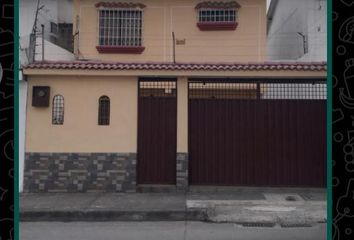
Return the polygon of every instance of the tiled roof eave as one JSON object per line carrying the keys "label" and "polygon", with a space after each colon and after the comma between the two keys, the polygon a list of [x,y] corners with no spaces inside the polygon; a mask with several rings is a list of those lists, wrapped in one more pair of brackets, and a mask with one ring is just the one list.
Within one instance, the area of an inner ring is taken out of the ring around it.
{"label": "tiled roof eave", "polygon": [[327,69],[326,62],[306,63],[276,63],[272,62],[256,63],[175,63],[177,64],[169,63],[129,63],[107,62],[83,61],[74,61],[72,62],[36,62],[28,65],[25,69],[40,69],[71,70],[134,70],[157,71],[326,71]]}
{"label": "tiled roof eave", "polygon": [[99,2],[95,4],[96,8],[140,8],[142,9],[146,7],[147,6],[141,3],[125,2]]}
{"label": "tiled roof eave", "polygon": [[195,9],[211,8],[212,10],[213,8],[220,9],[224,9],[235,8],[237,9],[241,7],[240,4],[235,1],[223,2],[225,1],[205,1],[198,3],[195,7]]}

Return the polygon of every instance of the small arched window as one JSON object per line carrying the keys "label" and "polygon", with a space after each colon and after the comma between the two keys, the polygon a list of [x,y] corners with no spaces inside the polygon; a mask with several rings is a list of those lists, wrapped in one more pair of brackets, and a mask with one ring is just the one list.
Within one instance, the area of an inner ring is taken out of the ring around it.
{"label": "small arched window", "polygon": [[110,119],[110,101],[109,97],[105,96],[101,96],[99,99],[99,104],[98,121],[98,125],[109,125]]}
{"label": "small arched window", "polygon": [[55,95],[53,99],[52,114],[52,124],[57,125],[62,125],[64,121],[64,99],[62,95]]}

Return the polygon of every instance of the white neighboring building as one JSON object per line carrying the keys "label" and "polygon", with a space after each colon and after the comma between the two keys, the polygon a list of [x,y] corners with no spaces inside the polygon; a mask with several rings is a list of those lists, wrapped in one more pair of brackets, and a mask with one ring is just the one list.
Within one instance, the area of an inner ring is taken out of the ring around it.
{"label": "white neighboring building", "polygon": [[326,61],[327,57],[327,0],[271,0],[267,15],[268,22],[267,25],[267,40],[268,60],[274,61],[277,60],[291,60],[311,62],[318,61]]}
{"label": "white neighboring building", "polygon": [[[40,11],[37,20],[37,27],[38,31],[41,31],[41,24],[44,24],[44,54],[44,60],[74,60],[74,55],[69,51],[57,45],[65,46],[70,44],[72,32],[72,11],[73,5],[72,0],[40,0],[40,6],[45,6]],[[22,74],[22,67],[27,65],[30,61],[28,53],[29,53],[30,37],[35,20],[35,15],[37,7],[37,0],[20,0],[19,5],[19,14],[20,18],[19,23],[20,51],[19,98],[19,179],[19,189],[21,193],[23,190],[23,182],[24,162],[26,122],[27,86],[26,80]],[[42,61],[42,39],[39,35],[36,40],[37,47],[36,48],[35,61]],[[59,28],[64,29],[65,35],[61,37],[58,33]]]}

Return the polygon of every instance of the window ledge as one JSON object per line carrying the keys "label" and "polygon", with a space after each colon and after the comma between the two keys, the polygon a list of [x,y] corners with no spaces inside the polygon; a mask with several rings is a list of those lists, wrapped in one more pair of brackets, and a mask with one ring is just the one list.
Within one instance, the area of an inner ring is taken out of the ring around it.
{"label": "window ledge", "polygon": [[201,31],[216,31],[229,30],[234,30],[237,28],[238,24],[237,22],[199,22],[198,21],[197,26]]}
{"label": "window ledge", "polygon": [[145,49],[145,47],[139,46],[96,46],[97,51],[100,53],[114,53],[131,54],[141,54]]}

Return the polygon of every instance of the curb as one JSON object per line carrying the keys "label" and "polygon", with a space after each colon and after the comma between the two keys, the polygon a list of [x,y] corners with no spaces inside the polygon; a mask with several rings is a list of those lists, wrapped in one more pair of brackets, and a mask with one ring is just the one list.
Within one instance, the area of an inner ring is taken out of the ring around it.
{"label": "curb", "polygon": [[96,221],[94,222],[107,221],[138,221],[136,222],[145,221],[207,221],[207,215],[205,211],[201,210],[175,211],[110,211],[104,210],[106,211],[26,211],[20,212],[20,221],[25,222],[53,221],[62,222],[69,222],[80,221],[89,222]]}

